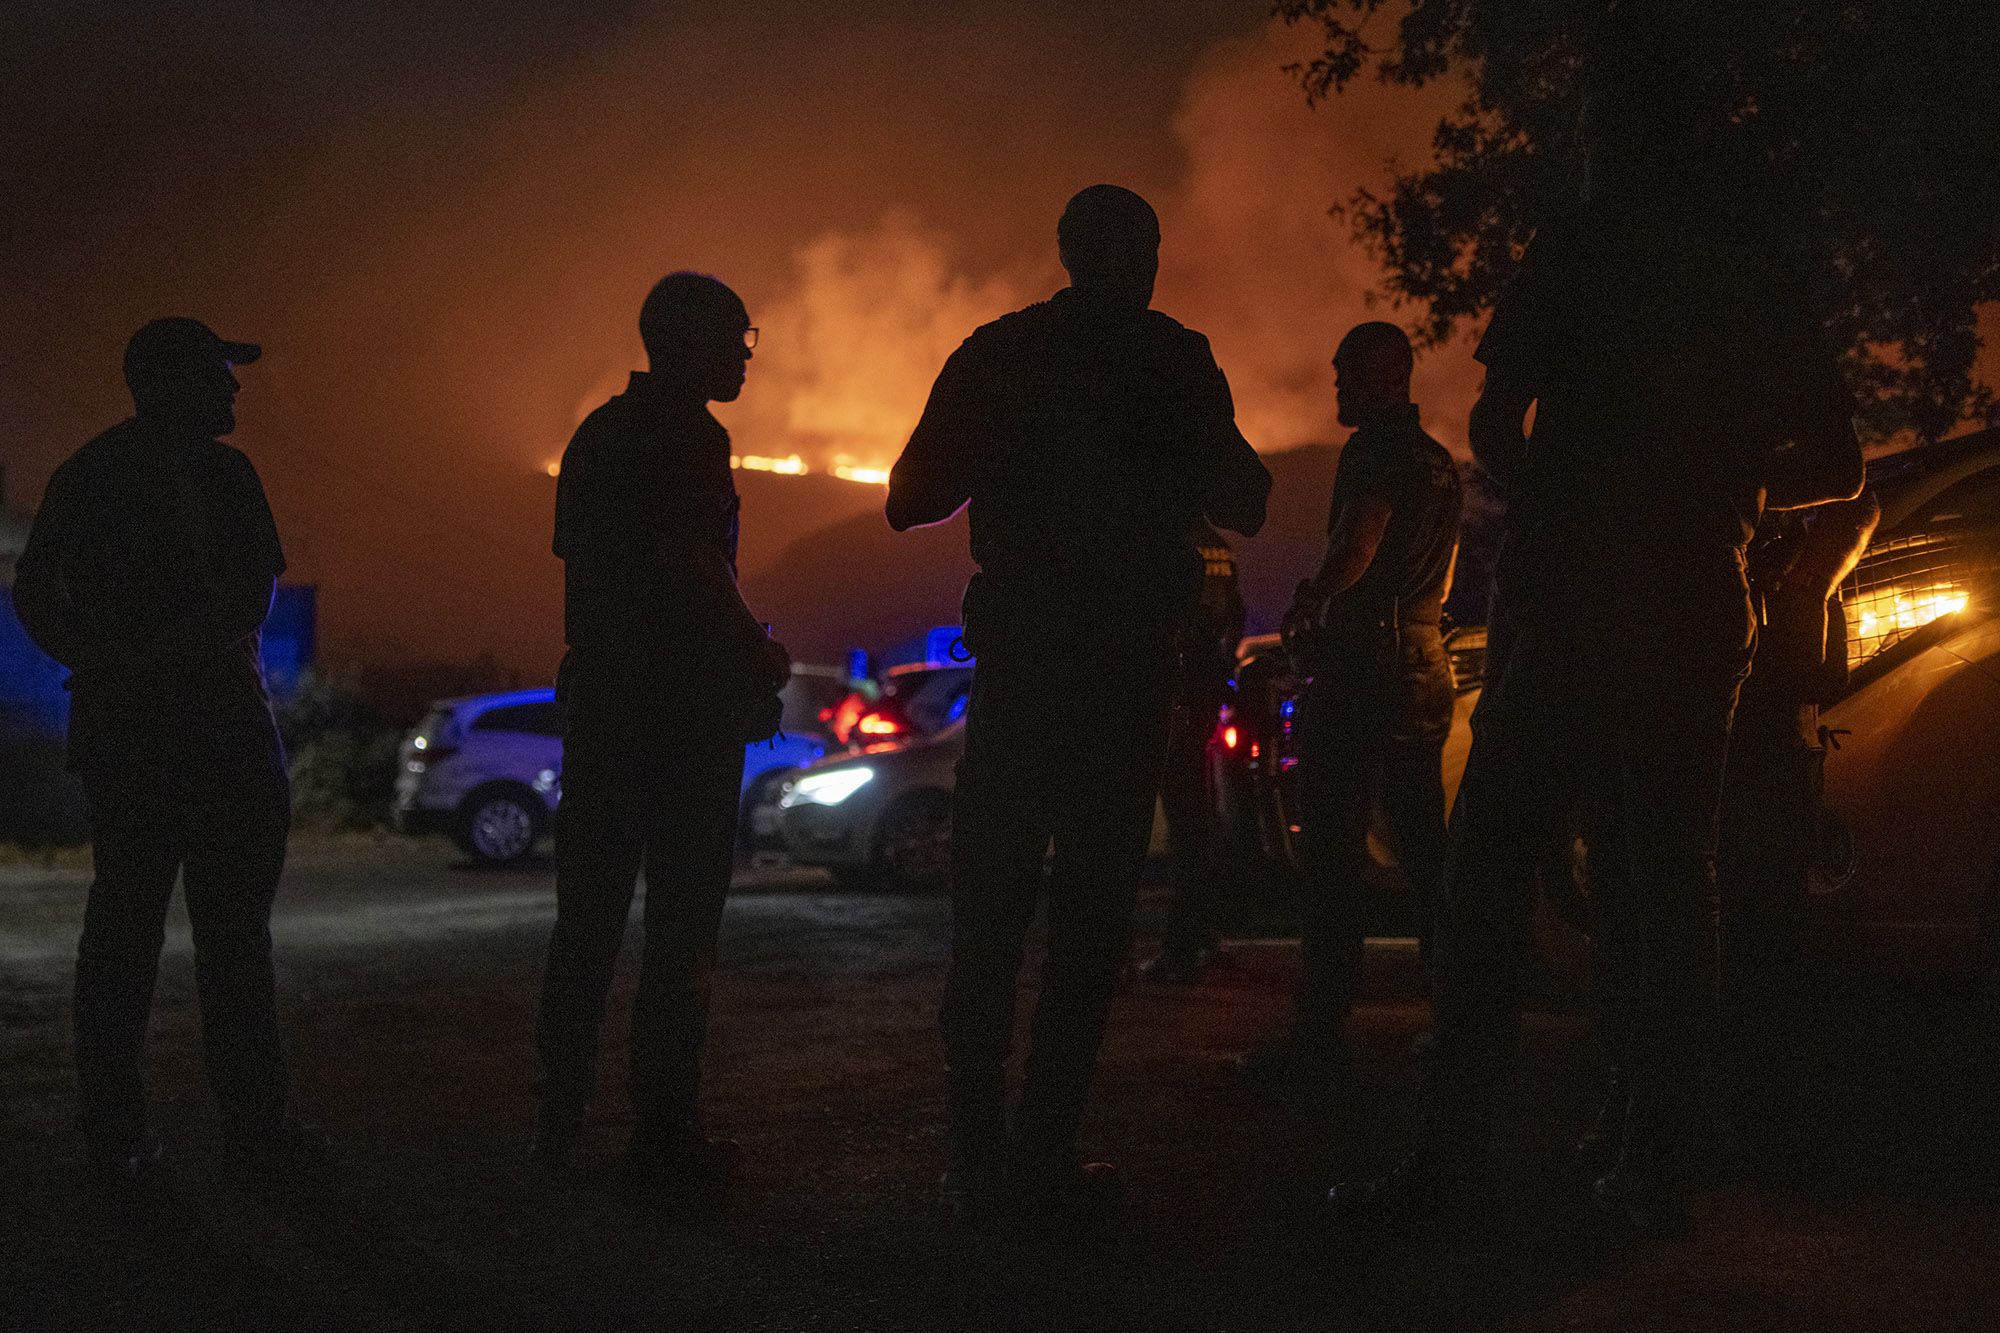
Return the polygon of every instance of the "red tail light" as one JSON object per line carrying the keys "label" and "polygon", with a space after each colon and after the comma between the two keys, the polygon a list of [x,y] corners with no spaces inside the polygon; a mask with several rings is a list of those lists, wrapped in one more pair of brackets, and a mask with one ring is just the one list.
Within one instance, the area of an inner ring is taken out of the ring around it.
{"label": "red tail light", "polygon": [[864,736],[879,738],[902,734],[908,730],[907,725],[897,718],[879,711],[870,711],[860,717],[854,729]]}
{"label": "red tail light", "polygon": [[1222,728],[1222,742],[1227,749],[1234,750],[1238,747],[1240,740],[1239,729],[1234,725],[1229,725]]}

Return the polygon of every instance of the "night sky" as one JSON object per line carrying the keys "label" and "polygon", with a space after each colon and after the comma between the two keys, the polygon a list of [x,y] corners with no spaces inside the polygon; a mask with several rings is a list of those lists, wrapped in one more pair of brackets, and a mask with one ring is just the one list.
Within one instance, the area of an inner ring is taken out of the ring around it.
{"label": "night sky", "polygon": [[[116,363],[129,330],[160,312],[192,313],[267,350],[245,374],[237,442],[264,473],[297,579],[321,584],[323,655],[382,661],[466,659],[485,649],[528,678],[548,675],[560,650],[559,566],[547,552],[551,463],[578,419],[643,364],[633,321],[650,281],[674,267],[711,270],[740,289],[764,334],[742,403],[720,410],[740,454],[800,458],[813,470],[888,465],[943,358],[974,325],[1059,287],[1053,221],[1070,192],[1100,179],[1134,186],[1159,206],[1166,234],[1158,306],[1208,333],[1236,388],[1245,432],[1265,451],[1335,437],[1327,356],[1379,277],[1327,208],[1379,175],[1388,155],[1419,156],[1445,92],[1392,92],[1371,84],[1314,113],[1279,67],[1309,50],[1311,34],[1274,27],[1261,0],[1122,6],[780,3],[589,6],[582,17],[541,5],[375,4],[72,5],[3,19],[7,201],[0,255],[0,429],[11,505],[31,506],[60,458],[128,411]],[[874,487],[773,482],[746,489],[747,566],[776,554],[765,534],[799,534],[880,502]],[[1476,374],[1461,346],[1420,364],[1418,390],[1434,432],[1457,447]]]}

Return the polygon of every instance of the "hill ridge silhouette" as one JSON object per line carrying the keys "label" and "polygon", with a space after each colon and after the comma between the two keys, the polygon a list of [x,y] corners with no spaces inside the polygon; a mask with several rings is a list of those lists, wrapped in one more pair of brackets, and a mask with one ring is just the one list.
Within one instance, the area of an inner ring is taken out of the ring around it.
{"label": "hill ridge silhouette", "polygon": [[[948,522],[898,535],[888,528],[877,493],[870,510],[835,521],[795,539],[775,559],[743,573],[744,600],[801,661],[837,661],[849,646],[879,652],[932,626],[957,623],[963,586],[976,568],[971,559],[963,513]],[[1255,539],[1231,538],[1238,552],[1250,633],[1275,629],[1297,581],[1311,574],[1323,555],[1328,502],[1340,446],[1316,442],[1262,455],[1274,481],[1266,526]],[[756,515],[746,513],[746,529]]]}

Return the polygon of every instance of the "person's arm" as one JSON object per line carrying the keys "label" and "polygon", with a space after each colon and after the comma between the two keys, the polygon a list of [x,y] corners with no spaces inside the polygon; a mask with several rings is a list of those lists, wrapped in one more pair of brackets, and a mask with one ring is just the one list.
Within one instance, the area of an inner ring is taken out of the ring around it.
{"label": "person's arm", "polygon": [[984,408],[967,346],[963,345],[944,363],[922,414],[902,453],[892,469],[884,512],[892,529],[898,532],[944,521],[953,516],[971,498],[973,464],[984,430]]}
{"label": "person's arm", "polygon": [[1351,440],[1342,452],[1334,480],[1326,553],[1315,576],[1300,583],[1280,629],[1289,638],[1323,625],[1330,601],[1354,586],[1372,564],[1393,514],[1392,497],[1398,489],[1383,469],[1382,462],[1362,445]]}
{"label": "person's arm", "polygon": [[277,578],[286,567],[277,529],[262,484],[248,458],[232,454],[220,486],[226,505],[220,520],[227,525],[228,540],[221,558],[222,570],[215,576],[200,603],[138,644],[141,657],[156,668],[172,669],[229,650],[259,632],[270,610]]}
{"label": "person's arm", "polygon": [[1313,581],[1315,595],[1323,601],[1344,592],[1358,582],[1373,561],[1392,516],[1392,508],[1387,498],[1379,494],[1366,494],[1342,506],[1331,528],[1327,553]]}
{"label": "person's arm", "polygon": [[790,674],[790,658],[783,646],[774,640],[747,606],[725,551],[712,543],[701,542],[683,554],[686,563],[675,570],[676,575],[690,580],[690,591],[702,605],[716,608],[718,627],[723,638],[720,656],[723,661],[741,661],[750,670],[766,670],[771,688],[781,687]]}
{"label": "person's arm", "polygon": [[52,476],[17,564],[13,598],[15,610],[30,638],[52,658],[77,675],[129,667],[134,656],[123,644],[94,630],[75,599],[68,572],[75,555],[75,545],[87,524],[85,516],[87,482],[66,465]]}
{"label": "person's arm", "polygon": [[1794,595],[1820,602],[1833,595],[1858,564],[1882,516],[1879,500],[1872,491],[1864,491],[1854,498],[1828,503],[1816,509],[1805,545],[1786,576],[1781,595]]}
{"label": "person's arm", "polygon": [[1205,517],[1216,526],[1247,537],[1255,536],[1265,523],[1272,478],[1252,447],[1231,425],[1232,438],[1222,441],[1213,485],[1204,509]]}
{"label": "person's arm", "polygon": [[1770,455],[1765,481],[1765,503],[1768,508],[1784,510],[1852,500],[1860,493],[1865,482],[1865,467],[1861,447],[1849,417],[1833,405],[1821,404],[1803,417],[1785,442]]}
{"label": "person's arm", "polygon": [[1269,472],[1234,421],[1233,394],[1205,336],[1187,330],[1192,372],[1192,389],[1186,418],[1203,479],[1201,498],[1203,514],[1213,526],[1252,537],[1264,526],[1272,480]]}
{"label": "person's arm", "polygon": [[157,669],[188,665],[227,650],[258,633],[269,611],[275,589],[275,576],[258,569],[232,571],[216,579],[200,604],[136,646],[138,655]]}
{"label": "person's arm", "polygon": [[1528,448],[1525,421],[1536,395],[1524,378],[1503,368],[1488,370],[1480,395],[1471,412],[1467,435],[1474,458],[1503,491],[1511,489],[1524,469]]}
{"label": "person's arm", "polygon": [[[1855,499],[1865,483],[1865,465],[1853,422],[1855,404],[1819,329],[1801,316],[1784,322],[1773,341],[1770,375],[1777,400],[1772,434],[1781,442],[1766,459],[1762,481],[1766,507],[1783,510]],[[1805,309],[1805,297],[1791,290],[1779,289],[1770,298],[1780,310],[1797,311]]]}
{"label": "person's arm", "polygon": [[1559,333],[1571,321],[1565,296],[1569,243],[1561,228],[1552,227],[1537,235],[1497,303],[1473,355],[1485,369],[1485,379],[1468,424],[1468,441],[1474,458],[1504,493],[1514,488],[1525,471],[1529,450],[1525,421],[1547,378],[1547,367],[1560,341]]}
{"label": "person's arm", "polygon": [[1799,679],[1812,682],[1810,687],[1817,701],[1835,697],[1846,683],[1845,624],[1834,598],[1838,588],[1859,563],[1880,519],[1880,505],[1873,492],[1865,491],[1854,499],[1829,503],[1817,511],[1802,548],[1767,603],[1767,617],[1775,623],[1800,625],[1799,652],[1814,655],[1796,666]]}

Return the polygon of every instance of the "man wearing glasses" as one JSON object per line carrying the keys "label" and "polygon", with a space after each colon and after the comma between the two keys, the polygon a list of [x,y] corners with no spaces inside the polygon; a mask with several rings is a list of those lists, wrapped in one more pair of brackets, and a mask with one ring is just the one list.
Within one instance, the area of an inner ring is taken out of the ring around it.
{"label": "man wearing glasses", "polygon": [[624,1163],[624,1187],[639,1202],[711,1197],[729,1181],[737,1145],[707,1138],[696,1125],[696,1095],[717,934],[731,871],[744,744],[776,731],[776,694],[789,676],[789,657],[745,606],[735,584],[738,514],[727,433],[707,407],[739,396],[757,335],[737,294],[711,276],[674,272],[655,285],[638,321],[651,368],[583,421],[564,454],[557,486],[554,552],[565,564],[565,656],[557,683],[564,714],[563,796],[556,819],[557,919],[549,951],[537,1033],[543,1080],[534,1156],[544,1167],[561,1167],[573,1145],[591,1088],[601,1023],[639,872],[646,871],[645,948],[631,1022],[629,1089],[637,1121]]}

